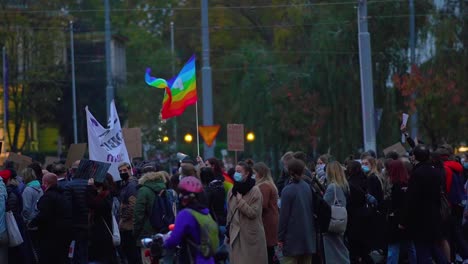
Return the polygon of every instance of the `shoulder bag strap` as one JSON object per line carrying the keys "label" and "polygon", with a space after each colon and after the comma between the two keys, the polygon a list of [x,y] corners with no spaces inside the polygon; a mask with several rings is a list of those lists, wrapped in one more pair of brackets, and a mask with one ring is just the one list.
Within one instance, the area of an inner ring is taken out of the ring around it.
{"label": "shoulder bag strap", "polygon": [[109,234],[110,232],[111,237],[113,237],[113,233],[110,229],[103,217],[101,217],[101,219],[105,225],[107,230],[108,230]]}
{"label": "shoulder bag strap", "polygon": [[336,183],[334,183],[334,205],[336,205],[338,201],[337,199],[336,188]]}

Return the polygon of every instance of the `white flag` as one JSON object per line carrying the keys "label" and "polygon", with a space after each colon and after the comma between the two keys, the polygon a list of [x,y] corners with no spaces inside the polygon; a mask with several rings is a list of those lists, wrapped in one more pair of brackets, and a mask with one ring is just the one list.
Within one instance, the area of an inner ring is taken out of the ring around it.
{"label": "white flag", "polygon": [[126,162],[130,164],[130,162],[121,127],[114,101],[111,102],[110,110],[111,110],[107,128],[104,128],[94,117],[88,109],[88,107],[85,108],[86,111],[87,123],[89,158],[96,161],[111,163],[111,165],[108,172],[113,176],[114,181],[120,180],[120,176],[118,171],[118,167],[121,163]]}

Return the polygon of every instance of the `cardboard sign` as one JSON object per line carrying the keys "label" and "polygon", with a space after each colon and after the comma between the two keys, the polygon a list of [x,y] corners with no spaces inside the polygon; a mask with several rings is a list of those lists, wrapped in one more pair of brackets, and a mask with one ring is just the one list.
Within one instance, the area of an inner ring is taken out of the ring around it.
{"label": "cardboard sign", "polygon": [[22,155],[11,152],[7,152],[8,155],[6,159],[7,160],[15,162],[17,170],[19,173],[25,168],[32,163],[32,158],[27,156]]}
{"label": "cardboard sign", "polygon": [[45,166],[52,164],[53,164],[60,161],[61,160],[57,157],[53,156],[46,156],[45,159]]}
{"label": "cardboard sign", "polygon": [[398,155],[402,156],[407,154],[407,152],[403,145],[399,142],[395,144],[386,148],[383,151],[385,156],[386,155],[392,151],[396,152]]}
{"label": "cardboard sign", "polygon": [[70,168],[73,163],[74,162],[83,158],[86,151],[87,145],[86,143],[80,143],[78,144],[71,144],[68,152],[66,161],[65,166],[68,168]]}
{"label": "cardboard sign", "polygon": [[81,178],[85,179],[94,178],[95,181],[100,183],[104,182],[107,173],[109,168],[112,165],[109,163],[102,162],[91,160],[81,160],[78,167],[77,171],[75,175],[76,178]]}
{"label": "cardboard sign", "polygon": [[228,124],[227,127],[227,132],[228,150],[231,151],[244,151],[244,125],[242,124]]}
{"label": "cardboard sign", "polygon": [[141,128],[122,128],[123,135],[124,139],[127,149],[129,157],[133,158],[142,157],[142,149]]}

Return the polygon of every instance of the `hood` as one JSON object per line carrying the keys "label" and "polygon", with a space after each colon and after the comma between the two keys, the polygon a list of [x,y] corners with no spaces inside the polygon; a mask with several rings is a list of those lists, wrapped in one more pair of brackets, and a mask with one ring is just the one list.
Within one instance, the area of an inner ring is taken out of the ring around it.
{"label": "hood", "polygon": [[145,186],[151,189],[156,192],[166,188],[165,179],[164,174],[163,174],[159,172],[149,172],[145,174],[138,180],[139,185]]}
{"label": "hood", "polygon": [[444,164],[444,166],[449,168],[451,169],[457,173],[462,173],[463,171],[463,166],[459,163],[455,161],[445,161]]}
{"label": "hood", "polygon": [[26,185],[29,187],[35,188],[37,189],[39,188],[40,190],[41,186],[38,180],[34,180],[30,182]]}
{"label": "hood", "polygon": [[149,173],[145,173],[138,181],[139,185],[145,185],[146,182],[151,181],[160,181],[164,183],[165,183],[165,178],[163,173],[159,172],[147,172]]}

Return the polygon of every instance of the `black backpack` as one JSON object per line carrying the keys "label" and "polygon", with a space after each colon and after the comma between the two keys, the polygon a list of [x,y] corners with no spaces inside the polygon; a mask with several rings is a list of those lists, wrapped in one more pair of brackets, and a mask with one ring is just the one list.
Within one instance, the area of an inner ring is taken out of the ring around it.
{"label": "black backpack", "polygon": [[174,223],[175,217],[172,203],[168,196],[169,194],[165,189],[160,193],[155,193],[155,197],[152,208],[151,213],[149,220],[152,227],[158,232],[165,233],[169,231],[169,225]]}

